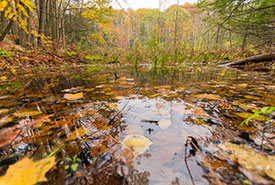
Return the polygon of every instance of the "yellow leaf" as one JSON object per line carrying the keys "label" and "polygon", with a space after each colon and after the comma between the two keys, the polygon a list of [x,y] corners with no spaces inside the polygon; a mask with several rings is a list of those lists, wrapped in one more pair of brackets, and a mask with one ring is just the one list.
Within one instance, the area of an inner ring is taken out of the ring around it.
{"label": "yellow leaf", "polygon": [[12,68],[11,71],[14,75],[16,73],[16,69]]}
{"label": "yellow leaf", "polygon": [[7,80],[7,77],[5,76],[1,76],[0,79],[3,80]]}
{"label": "yellow leaf", "polygon": [[87,92],[90,92],[94,90],[96,88],[85,88],[86,93]]}
{"label": "yellow leaf", "polygon": [[72,132],[71,136],[67,137],[66,141],[71,141],[81,137],[87,134],[90,130],[87,128],[80,128]]}
{"label": "yellow leaf", "polygon": [[113,109],[118,110],[118,105],[113,103],[107,103],[108,106]]}
{"label": "yellow leaf", "polygon": [[247,87],[247,84],[238,84],[240,85],[236,85],[239,87]]}
{"label": "yellow leaf", "polygon": [[142,135],[136,134],[130,134],[129,136],[128,134],[122,142],[122,150],[123,150],[129,147],[134,149],[135,153],[134,151],[135,156],[137,156],[143,153],[153,144],[149,139]]}
{"label": "yellow leaf", "polygon": [[65,94],[64,97],[66,100],[71,100],[72,101],[77,100],[83,98],[83,92],[79,92],[81,93],[71,94]]}
{"label": "yellow leaf", "polygon": [[243,144],[239,145],[228,142],[224,142],[226,143],[219,145],[220,148],[227,151],[230,151],[230,153],[226,152],[226,154],[232,161],[236,161],[240,166],[249,170],[256,171],[261,172],[259,173],[264,173],[270,177],[274,179],[275,179],[275,156],[267,155],[262,155],[255,152],[252,148],[248,146]]}
{"label": "yellow leaf", "polygon": [[195,95],[192,96],[203,99],[204,98],[212,100],[219,100],[223,99],[219,96],[211,94],[199,94]]}
{"label": "yellow leaf", "polygon": [[248,99],[250,99],[259,100],[260,98],[255,96],[247,95],[243,96]]}
{"label": "yellow leaf", "polygon": [[4,10],[8,3],[8,1],[4,0],[0,2],[0,10],[1,12],[4,11]]}
{"label": "yellow leaf", "polygon": [[14,114],[14,116],[19,117],[20,117],[35,116],[41,114],[42,114],[42,112],[36,111],[26,111],[18,110],[20,111],[16,111]]}
{"label": "yellow leaf", "polygon": [[225,76],[225,73],[221,72],[223,73],[220,73],[221,76]]}
{"label": "yellow leaf", "polygon": [[[252,113],[242,112],[238,113],[234,113],[237,115],[243,118],[247,118],[253,115]],[[265,118],[261,116],[253,118],[254,120],[263,121],[269,120],[269,118]]]}
{"label": "yellow leaf", "polygon": [[4,114],[9,112],[9,109],[0,109],[0,114]]}
{"label": "yellow leaf", "polygon": [[48,181],[45,177],[46,172],[50,170],[55,164],[55,157],[50,157],[52,158],[47,158],[40,161],[36,162],[28,158],[25,158],[16,163],[8,168],[7,172],[4,176],[0,177],[0,185],[28,185],[32,185],[38,183],[36,182],[44,181]]}

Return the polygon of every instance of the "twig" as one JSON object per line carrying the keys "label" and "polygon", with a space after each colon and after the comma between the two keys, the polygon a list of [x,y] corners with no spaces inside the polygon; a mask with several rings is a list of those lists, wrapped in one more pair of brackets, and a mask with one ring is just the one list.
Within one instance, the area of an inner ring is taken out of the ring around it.
{"label": "twig", "polygon": [[184,158],[185,164],[187,168],[189,175],[193,185],[195,185],[191,172],[187,162],[187,155],[186,157],[187,153],[187,150],[188,140],[187,138],[185,145],[185,153]]}

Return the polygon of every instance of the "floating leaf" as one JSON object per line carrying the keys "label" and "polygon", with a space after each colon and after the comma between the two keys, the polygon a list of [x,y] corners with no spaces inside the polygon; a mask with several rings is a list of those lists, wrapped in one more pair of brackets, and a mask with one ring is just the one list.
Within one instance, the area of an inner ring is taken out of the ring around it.
{"label": "floating leaf", "polygon": [[170,119],[161,119],[158,123],[159,126],[163,129],[167,129],[169,126],[170,128],[170,126],[172,123]]}
{"label": "floating leaf", "polygon": [[71,94],[65,94],[64,97],[66,100],[72,101],[77,100],[83,98],[83,92],[79,92],[81,93]]}
{"label": "floating leaf", "polygon": [[219,96],[211,94],[199,94],[195,95],[192,96],[203,99],[204,98],[211,100],[219,100],[223,99]]}
{"label": "floating leaf", "polygon": [[0,114],[4,114],[9,112],[9,109],[0,109]]}
{"label": "floating leaf", "polygon": [[70,136],[65,140],[67,141],[71,141],[81,137],[87,134],[90,130],[87,128],[80,128],[72,132],[71,136]]}
{"label": "floating leaf", "polygon": [[0,79],[3,80],[7,80],[7,77],[5,76],[1,76]]}
{"label": "floating leaf", "polygon": [[55,157],[50,157],[52,158],[47,158],[40,161],[36,162],[28,158],[25,158],[16,163],[8,168],[7,172],[4,176],[0,177],[0,184],[3,185],[22,185],[20,184],[28,185],[32,185],[38,183],[36,182],[44,181],[48,181],[45,177],[46,172],[50,170],[55,164]]}
{"label": "floating leaf", "polygon": [[249,170],[256,171],[267,175],[275,180],[275,156],[267,155],[262,155],[255,152],[252,148],[248,146],[243,144],[239,145],[228,142],[225,143],[218,146],[223,150],[230,151],[230,154],[226,152],[227,157],[229,157],[232,161],[236,162],[241,166]]}
{"label": "floating leaf", "polygon": [[94,90],[96,88],[85,88],[86,93],[87,92],[90,92]]}
{"label": "floating leaf", "polygon": [[22,117],[35,116],[41,114],[42,114],[42,112],[36,111],[26,111],[18,110],[20,111],[16,111],[14,114],[14,116],[18,117]]}
{"label": "floating leaf", "polygon": [[118,105],[113,103],[107,103],[108,106],[113,109],[118,110]]}
{"label": "floating leaf", "polygon": [[247,95],[243,96],[247,99],[259,100],[260,98],[255,96]]}
{"label": "floating leaf", "polygon": [[247,84],[239,84],[236,86],[241,87],[247,87]]}
{"label": "floating leaf", "polygon": [[[252,113],[242,112],[240,113],[234,113],[237,115],[243,118],[247,118],[253,116],[253,114]],[[269,118],[264,118],[266,117],[260,115],[260,116],[253,118],[254,120],[263,121],[269,120],[267,119]]]}
{"label": "floating leaf", "polygon": [[122,142],[122,150],[127,149],[125,148],[131,147],[133,148],[135,152],[134,151],[135,156],[139,155],[143,153],[153,144],[149,139],[142,135],[136,134],[130,134],[129,136],[128,134]]}
{"label": "floating leaf", "polygon": [[2,126],[9,122],[13,121],[13,117],[6,116],[1,118],[0,119],[0,126]]}

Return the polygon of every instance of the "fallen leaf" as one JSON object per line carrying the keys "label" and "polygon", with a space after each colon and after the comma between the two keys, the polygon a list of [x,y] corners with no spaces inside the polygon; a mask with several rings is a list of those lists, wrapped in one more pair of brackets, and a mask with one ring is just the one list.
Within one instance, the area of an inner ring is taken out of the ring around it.
{"label": "fallen leaf", "polygon": [[211,100],[219,100],[223,99],[219,96],[212,94],[196,94],[198,95],[193,95],[193,97],[195,97],[203,99],[205,98]]}
{"label": "fallen leaf", "polygon": [[226,142],[218,146],[223,150],[230,151],[230,153],[226,152],[225,155],[230,158],[231,161],[236,162],[241,166],[249,170],[256,171],[262,174],[265,174],[270,177],[274,179],[275,179],[275,156],[267,155],[262,155],[255,152],[252,148],[248,146],[243,144],[239,145],[228,142]]}
{"label": "fallen leaf", "polygon": [[[242,112],[238,113],[234,113],[237,115],[243,118],[247,118],[253,115],[252,113]],[[253,120],[264,121],[270,120],[268,119],[270,118],[266,118],[262,116],[257,117],[253,118]]]}
{"label": "fallen leaf", "polygon": [[90,92],[94,90],[96,88],[85,88],[86,93],[87,92]]}
{"label": "fallen leaf", "polygon": [[247,84],[239,84],[236,86],[241,87],[247,87]]}
{"label": "fallen leaf", "polygon": [[0,79],[4,81],[5,80],[7,80],[7,77],[5,76],[1,76]]}
{"label": "fallen leaf", "polygon": [[4,114],[9,112],[9,109],[0,109],[0,114]]}
{"label": "fallen leaf", "polygon": [[117,110],[118,110],[118,105],[113,103],[108,103],[105,105],[107,105],[111,108]]}
{"label": "fallen leaf", "polygon": [[42,114],[42,112],[36,111],[26,111],[18,110],[20,111],[16,111],[14,114],[14,116],[18,117],[22,117],[35,116],[41,114]]}
{"label": "fallen leaf", "polygon": [[48,181],[45,177],[46,172],[50,170],[55,164],[55,157],[50,157],[52,158],[47,158],[37,162],[35,162],[29,158],[25,158],[21,160],[13,165],[9,166],[7,172],[4,176],[0,177],[0,185],[22,185],[20,184],[28,185],[32,185],[38,183],[36,182],[44,181]]}
{"label": "fallen leaf", "polygon": [[83,92],[79,92],[81,93],[71,94],[65,94],[64,97],[66,100],[72,101],[77,100],[83,98]]}
{"label": "fallen leaf", "polygon": [[136,134],[130,134],[129,136],[128,134],[122,142],[122,150],[127,149],[125,148],[131,147],[133,148],[135,152],[134,151],[135,156],[137,156],[143,153],[153,144],[149,139],[142,135]]}
{"label": "fallen leaf", "polygon": [[1,118],[0,119],[0,126],[2,126],[9,122],[13,121],[13,117],[6,116]]}
{"label": "fallen leaf", "polygon": [[243,96],[247,99],[259,100],[260,98],[255,96],[247,95]]}
{"label": "fallen leaf", "polygon": [[69,141],[76,140],[76,139],[81,137],[87,134],[90,130],[91,129],[85,128],[80,128],[72,132],[70,136],[68,137],[67,137],[66,141]]}
{"label": "fallen leaf", "polygon": [[0,148],[5,146],[8,145],[13,142],[14,138],[15,139],[22,129],[22,128],[17,126],[16,124],[15,126],[7,128],[1,129],[0,132]]}
{"label": "fallen leaf", "polygon": [[172,123],[170,119],[161,119],[158,123],[158,125],[161,127],[159,128],[166,129],[169,127],[170,127],[170,126]]}

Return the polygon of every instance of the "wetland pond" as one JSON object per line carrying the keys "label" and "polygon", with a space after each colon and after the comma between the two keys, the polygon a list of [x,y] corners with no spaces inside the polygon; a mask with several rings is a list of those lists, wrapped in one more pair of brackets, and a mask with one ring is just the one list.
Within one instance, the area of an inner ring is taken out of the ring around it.
{"label": "wetland pond", "polygon": [[144,66],[137,68],[130,66],[91,66],[65,67],[60,68],[18,69],[8,70],[1,74],[0,87],[0,184],[73,184],[114,185],[119,184],[152,185],[223,184],[275,184],[275,134],[274,113],[250,120],[248,125],[240,125],[244,120],[253,114],[253,110],[259,110],[264,107],[275,106],[275,81],[274,74],[260,72],[247,72],[210,66],[199,66],[155,69]]}

